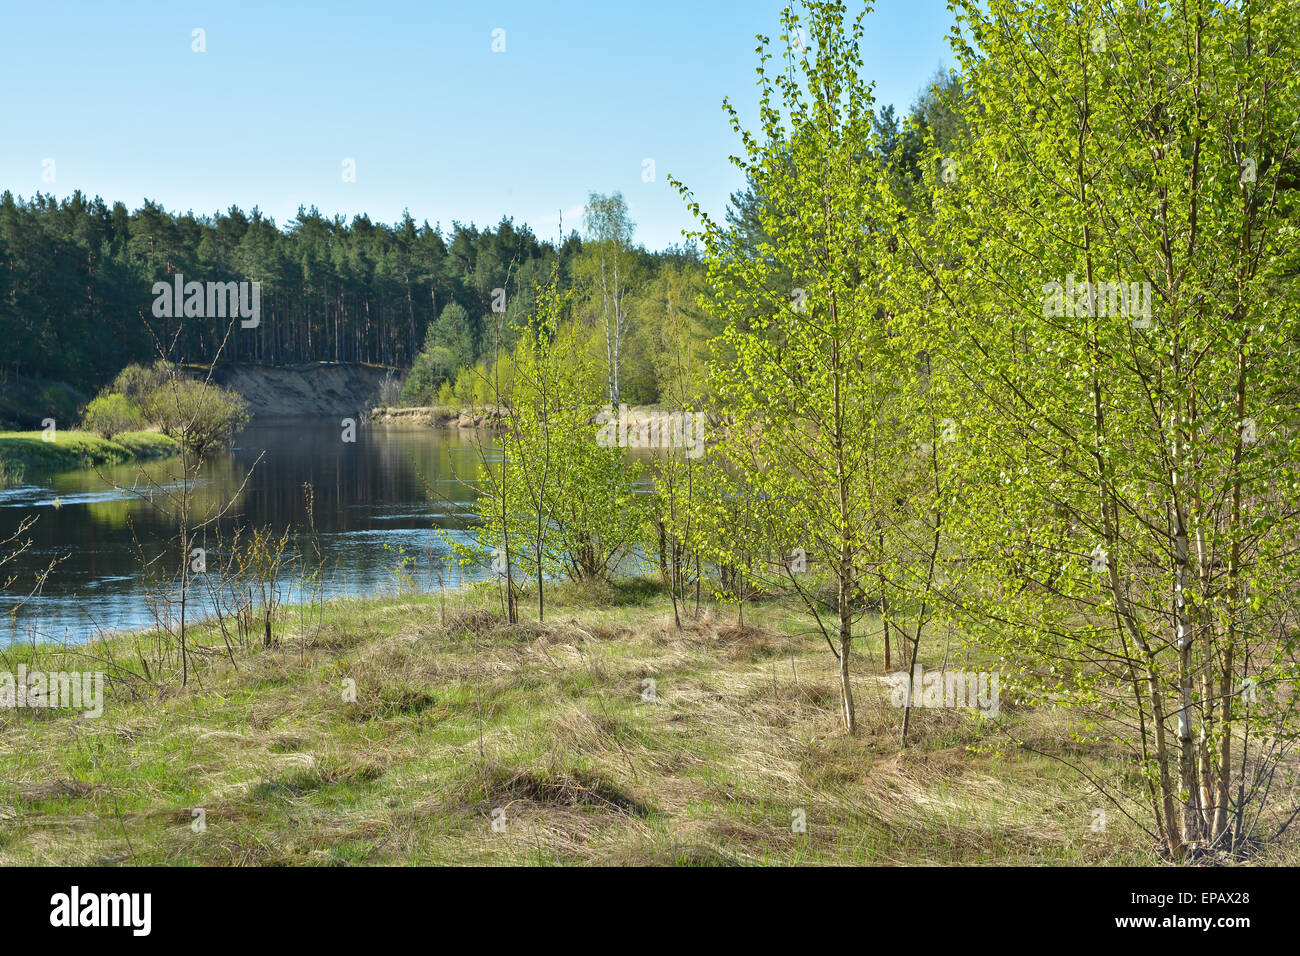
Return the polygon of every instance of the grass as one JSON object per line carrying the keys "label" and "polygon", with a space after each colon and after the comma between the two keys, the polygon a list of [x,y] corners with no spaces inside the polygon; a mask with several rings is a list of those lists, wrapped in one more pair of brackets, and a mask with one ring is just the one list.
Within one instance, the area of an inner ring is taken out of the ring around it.
{"label": "grass", "polygon": [[16,463],[12,463],[3,458],[0,458],[0,488],[2,488],[22,483],[25,477],[25,468],[21,465]]}
{"label": "grass", "polygon": [[20,480],[24,474],[74,469],[81,467],[114,465],[134,460],[143,460],[168,456],[176,452],[176,442],[157,431],[124,432],[110,440],[90,432],[60,429],[55,432],[55,441],[45,441],[41,431],[18,431],[0,432],[0,475],[9,475],[11,481]]}
{"label": "grass", "polygon": [[[505,625],[489,594],[409,595],[331,601],[319,622],[301,631],[293,608],[280,620],[278,648],[234,651],[233,662],[212,625],[197,630],[196,671],[188,687],[144,680],[136,651],[151,647],[150,635],[119,636],[84,648],[12,647],[0,654],[0,672],[17,668],[104,670],[109,675],[104,716],[92,720],[62,711],[0,710],[0,864],[1063,864],[1080,866],[1158,863],[1146,833],[1112,810],[1104,832],[1092,832],[1093,809],[1105,805],[1081,777],[1053,758],[1005,746],[1000,726],[1113,782],[1128,766],[1117,747],[1070,741],[1067,714],[1004,704],[999,721],[979,721],[959,711],[918,711],[912,747],[898,748],[899,711],[889,705],[877,645],[865,640],[856,670],[860,733],[848,739],[839,728],[835,660],[797,611],[777,604],[748,608],[743,628],[729,609],[711,606],[677,631],[666,596],[640,585],[596,596],[558,589],[547,621]],[[346,681],[355,682],[356,702],[345,700]],[[791,827],[801,811],[807,832]],[[207,825],[194,832],[199,807]]]}

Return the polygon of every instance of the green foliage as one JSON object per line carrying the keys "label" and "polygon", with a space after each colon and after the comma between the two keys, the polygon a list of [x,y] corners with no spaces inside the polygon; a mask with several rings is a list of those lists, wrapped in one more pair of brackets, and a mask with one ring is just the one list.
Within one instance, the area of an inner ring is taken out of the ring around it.
{"label": "green foliage", "polygon": [[479,354],[478,337],[483,330],[474,327],[466,310],[453,301],[443,309],[437,321],[429,325],[424,345],[424,353],[430,353],[438,349],[446,356],[444,363],[446,370],[468,364]]}
{"label": "green foliage", "polygon": [[283,229],[255,210],[249,215],[236,208],[208,217],[170,213],[151,201],[135,211],[76,193],[62,201],[39,193],[25,201],[5,191],[0,199],[0,341],[5,342],[4,371],[27,378],[46,377],[94,391],[128,363],[144,361],[156,352],[155,339],[168,343],[168,358],[183,364],[211,364],[222,347],[230,321],[210,318],[177,322],[152,318],[153,284],[181,274],[193,281],[260,281],[261,320],[257,328],[235,328],[220,356],[223,361],[283,365],[322,361],[408,366],[421,349],[420,334],[453,303],[466,315],[468,352],[456,362],[475,361],[495,288],[509,289],[511,316],[527,312],[528,289],[560,258],[564,272],[581,242],[556,247],[506,219],[488,230],[456,223],[448,233],[407,216],[393,225],[378,224],[361,214],[350,222],[305,208]]}
{"label": "green foliage", "polygon": [[112,392],[97,396],[87,405],[83,418],[83,427],[99,434],[109,440],[121,432],[137,430],[144,425],[143,417],[138,406],[121,393]]}
{"label": "green foliage", "polygon": [[495,363],[485,358],[474,365],[460,369],[453,381],[445,382],[438,390],[438,404],[452,407],[481,408],[498,406],[498,398],[507,403],[512,390],[513,364],[509,354],[501,356]]}
{"label": "green foliage", "polygon": [[604,347],[606,389],[609,400],[616,405],[623,400],[621,378],[631,317],[628,296],[644,275],[644,265],[633,247],[635,225],[629,217],[626,203],[621,193],[603,194],[592,191],[584,210],[584,225],[588,244],[575,266],[579,281],[590,301],[593,320],[601,335]]}
{"label": "green foliage", "polygon": [[148,397],[177,373],[177,369],[169,363],[159,360],[151,365],[129,364],[116,375],[110,385],[101,392],[101,396],[115,393],[121,395],[132,405],[138,408],[146,401]]}
{"label": "green foliage", "polygon": [[229,443],[250,418],[246,402],[237,392],[207,381],[199,381],[173,373],[155,385],[141,397],[139,408],[141,416],[165,434],[182,444],[196,459],[200,459],[213,447]]}
{"label": "green foliage", "polygon": [[1249,707],[1238,697],[1248,680],[1275,689],[1298,675],[1291,623],[1300,571],[1293,557],[1294,505],[1300,486],[1300,422],[1293,397],[1298,336],[1294,244],[1300,159],[1294,131],[1300,96],[1293,4],[1273,2],[1116,5],[1101,2],[963,3],[955,4],[972,46],[957,46],[967,91],[951,153],[932,143],[921,184],[934,217],[913,219],[904,240],[916,260],[894,283],[912,314],[931,317],[920,347],[933,359],[932,386],[960,435],[949,451],[952,606],[965,633],[1002,659],[1022,701],[1087,708],[1097,723],[1085,736],[1113,733],[1132,745],[1155,828],[1170,854],[1239,838],[1228,833],[1234,738],[1254,731],[1278,742],[1297,738],[1294,691],[1263,694]]}
{"label": "green foliage", "polygon": [[[753,231],[719,226],[698,208],[713,294],[707,310],[725,328],[712,380],[712,392],[726,413],[728,428],[719,449],[727,462],[716,478],[734,477],[734,488],[701,512],[715,560],[738,577],[729,589],[737,597],[756,589],[755,578],[767,578],[767,587],[792,587],[804,597],[841,659],[841,689],[847,730],[855,726],[848,665],[857,621],[865,610],[859,592],[887,558],[903,569],[924,562],[935,536],[922,481],[928,460],[913,453],[927,413],[915,353],[907,350],[905,321],[893,309],[888,285],[897,250],[887,227],[899,214],[876,124],[870,88],[861,75],[862,18],[847,23],[841,4],[809,2],[804,17],[787,8],[779,44],[762,37],[759,77],[762,127],[758,133],[745,132],[734,109],[726,107],[745,148],[734,161],[763,201],[745,210]],[[830,599],[783,571],[797,548],[834,587]],[[928,616],[922,599],[912,629],[918,638]],[[882,534],[896,545],[897,552],[881,555]],[[780,72],[765,65],[775,55],[784,63]],[[809,42],[801,47],[788,38],[803,34]]]}
{"label": "green foliage", "polygon": [[400,396],[403,403],[409,405],[425,405],[434,404],[434,399],[455,375],[457,368],[452,352],[447,348],[440,346],[434,346],[421,351],[402,385]]}
{"label": "green foliage", "polygon": [[35,378],[15,378],[6,380],[0,375],[0,427],[41,428],[45,419],[53,417],[61,427],[66,427],[76,419],[78,409],[85,404],[87,397],[64,383]]}
{"label": "green foliage", "polygon": [[515,326],[516,342],[507,380],[485,376],[482,380],[508,414],[500,441],[501,459],[485,463],[477,508],[481,525],[478,549],[457,548],[466,560],[482,560],[488,552],[495,552],[494,570],[504,574],[507,555],[511,572],[536,582],[540,614],[546,578],[562,577],[577,581],[604,581],[626,557],[641,535],[644,507],[635,489],[639,468],[616,447],[603,447],[597,440],[596,417],[601,405],[600,375],[584,347],[580,328],[562,319],[572,297],[559,290],[555,273],[537,293],[537,313]]}
{"label": "green foliage", "polygon": [[170,456],[177,452],[176,443],[162,434],[147,431],[122,433],[109,440],[87,431],[59,429],[54,441],[47,441],[42,431],[16,432],[0,432],[0,469],[17,481],[38,473],[48,473],[93,466],[112,465],[134,460],[145,460]]}
{"label": "green foliage", "polygon": [[0,458],[0,488],[8,487],[20,484],[24,480],[25,472],[23,465]]}
{"label": "green foliage", "polygon": [[228,443],[250,419],[247,403],[237,392],[207,381],[198,381],[184,375],[177,366],[163,360],[147,366],[132,363],[122,370],[106,388],[86,406],[82,426],[107,438],[150,425],[181,444],[186,451],[200,458],[212,447]]}
{"label": "green foliage", "polygon": [[[643,552],[657,557],[661,574],[673,595],[675,613],[680,624],[680,606],[686,603],[688,590],[693,586],[699,589],[710,562],[726,571],[735,568],[708,551],[710,543],[728,539],[726,532],[705,520],[710,477],[719,470],[719,455],[698,456],[694,447],[671,447],[658,451],[650,466],[653,490],[647,497],[648,518]],[[654,372],[661,406],[670,414],[699,416],[707,447],[708,369],[708,342],[711,316],[699,308],[697,301],[703,290],[703,277],[691,270],[668,266],[632,306],[638,314],[637,337],[652,337],[647,349],[659,356]],[[663,319],[653,322],[642,310],[660,311]]]}
{"label": "green foliage", "polygon": [[[479,352],[478,336],[484,333],[471,322],[468,311],[453,301],[445,307],[437,321],[428,326],[422,350],[415,360],[402,388],[401,399],[407,405],[431,405],[445,384],[454,381],[459,370],[473,363]],[[473,404],[474,394],[464,396],[467,403]]]}

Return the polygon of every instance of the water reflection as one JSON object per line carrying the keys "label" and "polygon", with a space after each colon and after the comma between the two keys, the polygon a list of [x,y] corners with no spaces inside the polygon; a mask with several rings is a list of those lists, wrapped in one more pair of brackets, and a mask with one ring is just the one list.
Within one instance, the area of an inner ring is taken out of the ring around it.
{"label": "water reflection", "polygon": [[[344,443],[338,420],[257,424],[242,432],[234,448],[208,462],[190,489],[193,513],[199,521],[226,512],[198,543],[216,549],[218,539],[229,540],[236,527],[270,527],[278,534],[288,527],[299,533],[299,543],[321,551],[327,595],[371,592],[396,585],[395,573],[402,551],[413,558],[421,583],[435,582],[438,566],[448,587],[460,583],[460,569],[449,561],[435,527],[466,536],[467,513],[474,500],[470,487],[481,465],[470,434],[424,427],[359,427],[355,443]],[[58,474],[0,492],[0,539],[13,531],[25,515],[39,518],[28,533],[33,546],[4,571],[18,576],[3,598],[6,611],[51,559],[61,559],[39,598],[5,622],[1,639],[82,640],[99,630],[143,627],[154,623],[142,587],[142,565],[161,556],[174,565],[179,561],[175,516],[183,486],[177,459]],[[312,486],[315,535],[307,542],[310,525],[304,485]]]}

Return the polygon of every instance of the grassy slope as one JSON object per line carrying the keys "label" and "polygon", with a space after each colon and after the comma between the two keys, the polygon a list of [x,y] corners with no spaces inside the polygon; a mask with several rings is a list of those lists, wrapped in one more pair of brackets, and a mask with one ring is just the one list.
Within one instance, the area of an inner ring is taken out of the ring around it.
{"label": "grassy slope", "polygon": [[[716,607],[678,633],[666,597],[635,587],[598,602],[563,596],[546,622],[503,626],[486,596],[456,592],[446,603],[424,595],[330,602],[319,625],[299,631],[295,610],[280,624],[281,647],[266,651],[200,652],[198,678],[186,689],[114,681],[103,718],[91,720],[53,712],[0,710],[0,863],[821,863],[1151,863],[1146,836],[1112,809],[1106,833],[1091,832],[1092,808],[1101,803],[1079,776],[1056,760],[1023,751],[987,752],[1004,735],[957,712],[930,710],[917,714],[918,741],[905,753],[897,749],[899,717],[878,677],[880,649],[867,642],[857,671],[862,733],[847,740],[838,728],[834,658],[801,616],[776,606],[750,610],[743,630],[730,612]],[[1066,757],[1113,781],[1122,767],[1110,747],[1069,743],[1063,714],[1015,709],[1003,701],[1003,719],[1038,748]],[[13,648],[0,653],[0,670],[14,670],[22,654],[43,658],[46,670],[102,667],[74,653]],[[139,634],[88,651],[129,661]],[[206,810],[207,832],[191,832],[191,809]],[[643,679],[654,678],[657,702],[642,702]],[[791,813],[806,812],[807,833],[792,832]],[[343,701],[344,678],[356,680],[357,702]],[[505,832],[492,831],[493,809],[505,810]],[[221,646],[210,628],[200,642]]]}
{"label": "grassy slope", "polygon": [[110,440],[90,432],[60,429],[56,431],[56,439],[52,442],[44,441],[40,431],[0,432],[0,463],[10,471],[24,472],[64,470],[93,465],[110,465],[137,459],[157,458],[175,453],[176,446],[174,441],[158,432],[144,431],[123,433]]}

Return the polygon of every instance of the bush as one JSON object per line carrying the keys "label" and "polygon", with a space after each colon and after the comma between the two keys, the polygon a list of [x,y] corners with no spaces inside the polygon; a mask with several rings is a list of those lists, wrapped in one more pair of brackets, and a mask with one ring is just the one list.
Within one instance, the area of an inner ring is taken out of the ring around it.
{"label": "bush", "polygon": [[385,375],[380,384],[378,397],[379,404],[386,407],[396,405],[400,402],[400,398],[403,387],[401,380],[390,370]]}
{"label": "bush", "polygon": [[151,366],[142,366],[136,363],[128,364],[115,378],[110,386],[102,390],[100,394],[118,393],[138,409],[155,390],[173,377],[176,369],[169,363],[160,361]]}
{"label": "bush", "polygon": [[176,366],[161,360],[151,366],[129,365],[118,374],[112,383],[87,405],[83,417],[83,426],[109,439],[126,431],[152,426],[183,445],[186,450],[200,457],[213,446],[229,442],[251,417],[244,399],[236,392],[209,382],[202,382],[184,377]]}
{"label": "bush", "polygon": [[451,401],[442,402],[440,393],[440,404],[476,407],[508,403],[514,386],[514,365],[510,355],[503,355],[494,367],[487,359],[481,359],[474,365],[462,368],[451,384]]}
{"label": "bush", "polygon": [[455,369],[454,358],[450,350],[440,346],[433,346],[422,351],[416,358],[401,391],[402,403],[409,405],[431,405],[436,390],[445,382],[449,380]]}
{"label": "bush", "polygon": [[83,428],[97,433],[106,439],[111,439],[119,433],[140,429],[144,423],[139,407],[118,391],[100,394],[87,405],[82,422]]}
{"label": "bush", "polygon": [[174,378],[156,386],[142,401],[141,410],[145,418],[156,425],[164,434],[178,441],[195,456],[200,457],[213,446],[228,443],[237,431],[245,425],[251,417],[244,399],[234,391],[217,385],[184,378]]}

